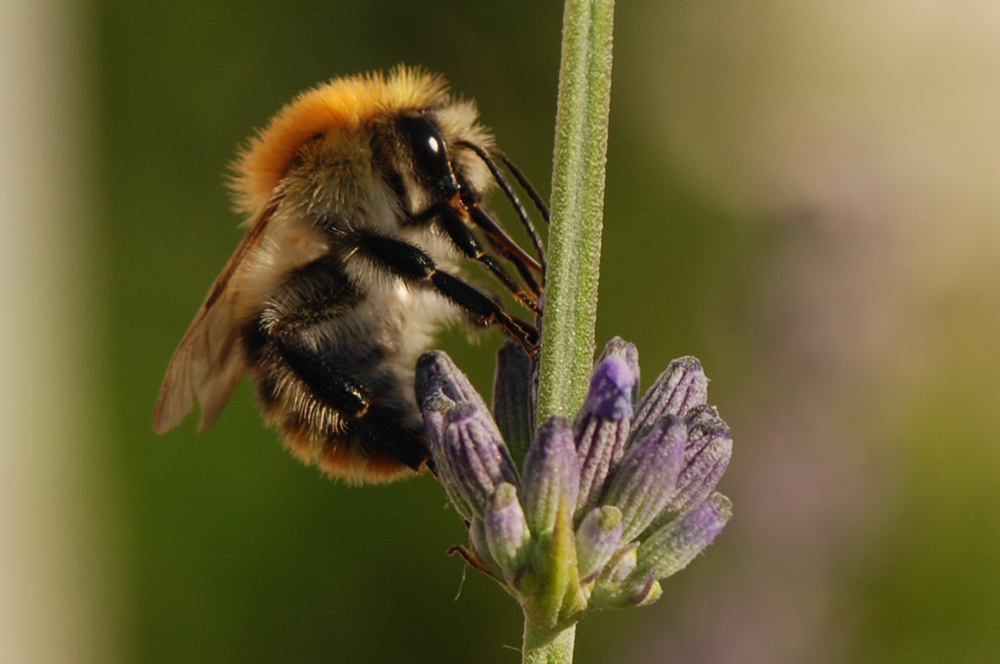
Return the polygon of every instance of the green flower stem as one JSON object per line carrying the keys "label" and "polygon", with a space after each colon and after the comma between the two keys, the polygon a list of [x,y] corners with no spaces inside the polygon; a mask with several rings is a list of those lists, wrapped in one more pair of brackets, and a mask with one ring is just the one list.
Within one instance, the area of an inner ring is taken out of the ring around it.
{"label": "green flower stem", "polygon": [[599,272],[612,61],[614,0],[565,0],[562,54],[557,112],[545,304],[537,421],[543,423],[550,415],[561,414],[571,418],[586,397],[593,360]]}
{"label": "green flower stem", "polygon": [[572,662],[575,636],[575,625],[565,629],[548,630],[526,620],[525,625],[522,659],[523,664],[568,664]]}
{"label": "green flower stem", "polygon": [[[537,423],[557,414],[573,417],[586,396],[593,360],[601,245],[612,62],[614,0],[565,0],[563,36],[557,112],[545,304],[539,386]],[[575,626],[549,629],[533,622],[526,614],[522,660],[524,664],[572,664]]]}

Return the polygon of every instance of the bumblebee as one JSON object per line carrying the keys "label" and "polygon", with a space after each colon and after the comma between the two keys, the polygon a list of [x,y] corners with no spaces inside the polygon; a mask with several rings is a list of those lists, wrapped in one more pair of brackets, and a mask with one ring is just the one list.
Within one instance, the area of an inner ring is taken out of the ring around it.
{"label": "bumblebee", "polygon": [[[414,397],[414,363],[440,328],[465,314],[476,326],[496,325],[533,355],[539,351],[538,331],[531,325],[509,314],[497,300],[465,282],[456,271],[461,260],[476,260],[523,305],[538,316],[544,261],[541,242],[522,204],[496,163],[502,161],[547,217],[543,202],[524,176],[494,145],[492,136],[478,123],[475,105],[451,96],[442,78],[401,67],[386,76],[375,74],[341,78],[306,91],[282,109],[236,158],[233,186],[237,208],[248,217],[248,231],[208,294],[170,363],[156,406],[153,429],[162,434],[177,426],[199,401],[202,408],[201,432],[213,424],[244,374],[252,376],[265,420],[278,427],[287,446],[306,463],[316,463],[330,475],[354,483],[390,481],[419,468],[428,461],[422,420]],[[531,235],[538,259],[519,247],[481,202],[498,182]],[[488,252],[476,237],[476,227],[486,234]]]}

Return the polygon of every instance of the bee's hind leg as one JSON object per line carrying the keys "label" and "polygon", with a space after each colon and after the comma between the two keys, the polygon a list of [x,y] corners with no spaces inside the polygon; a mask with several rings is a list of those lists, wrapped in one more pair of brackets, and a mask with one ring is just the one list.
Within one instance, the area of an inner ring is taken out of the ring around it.
{"label": "bee's hind leg", "polygon": [[331,367],[319,354],[289,342],[274,334],[273,339],[288,365],[312,390],[314,394],[340,413],[351,428],[367,430],[375,444],[401,463],[416,471],[428,460],[429,456],[424,441],[416,434],[401,424],[399,415],[371,399],[366,389],[347,375]]}

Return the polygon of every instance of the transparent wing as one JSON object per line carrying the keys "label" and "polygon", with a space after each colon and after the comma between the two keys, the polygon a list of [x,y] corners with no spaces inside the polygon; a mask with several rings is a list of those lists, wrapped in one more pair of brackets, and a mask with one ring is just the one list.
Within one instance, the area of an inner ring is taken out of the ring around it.
{"label": "transparent wing", "polygon": [[257,218],[214,284],[177,350],[168,368],[157,402],[153,424],[155,432],[162,434],[176,427],[194,407],[196,398],[202,407],[202,418],[199,431],[204,431],[215,421],[238,384],[245,370],[245,363],[238,337],[239,327],[236,317],[236,305],[239,292],[232,286],[233,278],[243,266],[245,260],[262,242],[277,206],[276,201],[268,205]]}

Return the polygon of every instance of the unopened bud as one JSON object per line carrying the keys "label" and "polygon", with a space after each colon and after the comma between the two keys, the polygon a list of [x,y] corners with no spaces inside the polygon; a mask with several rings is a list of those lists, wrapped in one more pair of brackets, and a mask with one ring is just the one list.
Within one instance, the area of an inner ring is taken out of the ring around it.
{"label": "unopened bud", "polygon": [[554,416],[540,426],[525,461],[522,493],[526,518],[533,534],[538,535],[550,532],[555,525],[560,500],[564,499],[570,510],[576,505],[579,488],[579,466],[572,432],[566,419],[560,416]]}
{"label": "unopened bud", "polygon": [[597,363],[592,375],[588,396],[573,425],[580,462],[580,491],[576,507],[578,515],[596,505],[609,471],[622,458],[631,428],[632,406],[632,395],[639,378],[638,373],[619,353],[606,351],[606,356]]}
{"label": "unopened bud", "polygon": [[522,508],[518,500],[516,487],[508,483],[501,483],[490,498],[484,514],[485,537],[493,558],[503,571],[506,579],[510,582],[519,574],[528,559],[532,540]]}
{"label": "unopened bud", "polygon": [[591,510],[582,521],[576,532],[577,560],[581,582],[587,583],[596,579],[619,547],[622,537],[622,513],[617,507],[609,505]]}
{"label": "unopened bud", "polygon": [[638,565],[634,574],[636,578],[646,578],[650,573],[659,579],[667,577],[683,569],[719,535],[732,514],[732,505],[728,498],[716,492],[698,506],[656,531],[642,543],[638,551]]}
{"label": "unopened bud", "polygon": [[708,380],[699,361],[693,357],[682,357],[671,362],[667,370],[661,374],[643,397],[633,422],[633,438],[637,440],[646,435],[659,419],[668,413],[683,418],[690,409],[707,402],[707,390]]}
{"label": "unopened bud", "polygon": [[460,493],[477,518],[481,518],[487,501],[500,483],[505,482],[517,485],[518,481],[517,473],[512,461],[488,412],[472,402],[458,403],[445,417],[444,459]]}
{"label": "unopened bud", "polygon": [[521,344],[513,341],[507,341],[498,352],[496,371],[494,381],[494,418],[516,464],[521,465],[532,441],[532,419],[531,386],[532,372],[531,361]]}
{"label": "unopened bud", "polygon": [[656,424],[647,436],[632,445],[614,471],[606,493],[601,499],[602,504],[617,505],[622,510],[624,527],[622,539],[626,542],[633,540],[660,514],[674,492],[678,475],[681,469],[687,437],[686,427],[676,416],[668,415]]}

